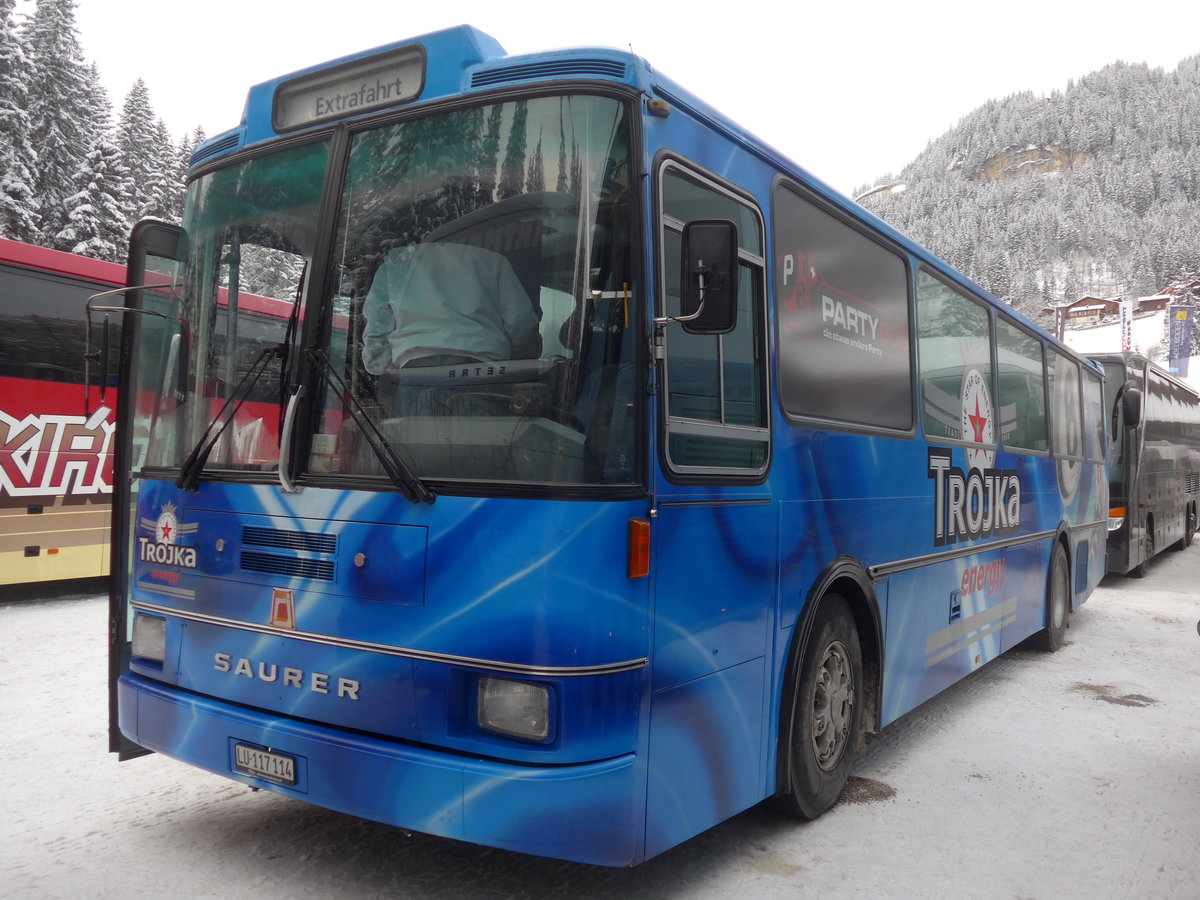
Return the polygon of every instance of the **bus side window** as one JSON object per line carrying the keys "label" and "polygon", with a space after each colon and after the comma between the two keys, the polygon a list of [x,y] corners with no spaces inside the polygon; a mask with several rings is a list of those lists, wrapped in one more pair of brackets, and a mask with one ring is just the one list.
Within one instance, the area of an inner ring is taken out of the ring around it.
{"label": "bus side window", "polygon": [[781,406],[789,417],[882,430],[907,431],[913,428],[912,356],[910,344],[910,273],[902,254],[796,185],[783,182],[776,187],[773,197],[776,317],[779,340],[778,373]]}
{"label": "bus side window", "polygon": [[1029,450],[1041,452],[1048,450],[1048,434],[1046,416],[1044,365],[1044,346],[1042,342],[1003,316],[998,316],[996,329],[1000,439],[1005,448]]}
{"label": "bus side window", "polygon": [[997,435],[992,387],[990,324],[987,310],[980,304],[923,271],[918,276],[917,300],[924,431],[930,439],[960,441],[984,447],[995,447]]}
{"label": "bus side window", "polygon": [[727,193],[668,166],[662,176],[664,303],[666,316],[680,316],[682,229],[687,222],[706,219],[730,220],[737,224],[739,242],[738,303],[735,328],[726,334],[692,334],[678,324],[667,325],[665,333],[668,360],[665,372],[666,391],[667,455],[671,468],[688,474],[716,470],[726,474],[759,474],[766,468],[768,447],[765,382],[763,291],[762,226],[755,210]]}

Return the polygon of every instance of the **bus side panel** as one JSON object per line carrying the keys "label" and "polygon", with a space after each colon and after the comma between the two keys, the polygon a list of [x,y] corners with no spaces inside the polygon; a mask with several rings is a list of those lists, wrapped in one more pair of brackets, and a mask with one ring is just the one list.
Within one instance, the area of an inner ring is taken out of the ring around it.
{"label": "bus side panel", "polygon": [[769,682],[765,677],[770,615],[777,586],[777,513],[773,504],[759,500],[725,503],[711,500],[661,504],[653,528],[654,626],[646,839],[650,857],[759,802],[766,793],[764,724]]}
{"label": "bus side panel", "polygon": [[1006,581],[1007,553],[992,551],[895,574],[889,580],[883,700],[881,706],[881,725],[891,722],[1002,653],[1002,633],[1015,619],[1020,600]]}
{"label": "bus side panel", "polygon": [[763,733],[762,697],[766,662],[763,657],[652,695],[646,815],[646,858],[652,857],[760,801],[764,792],[760,763]]}
{"label": "bus side panel", "polygon": [[106,575],[108,571],[108,532],[112,474],[112,442],[115,425],[111,414],[84,415],[82,386],[0,376],[0,585]]}

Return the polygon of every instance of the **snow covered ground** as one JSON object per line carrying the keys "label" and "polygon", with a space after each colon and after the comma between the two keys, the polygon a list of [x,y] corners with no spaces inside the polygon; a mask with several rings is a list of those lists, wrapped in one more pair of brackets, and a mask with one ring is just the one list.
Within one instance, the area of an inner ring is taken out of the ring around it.
{"label": "snow covered ground", "polygon": [[1054,655],[1015,650],[875,736],[857,765],[851,795],[816,823],[795,823],[764,804],[633,870],[608,870],[534,858],[413,834],[258,792],[157,756],[121,763],[106,753],[106,602],[96,594],[0,603],[0,780],[4,812],[0,820],[0,896],[42,898],[629,897],[713,897],[1198,898],[1200,882],[1200,544],[1182,553],[1165,553],[1144,581],[1110,578],[1073,619],[1066,647]]}

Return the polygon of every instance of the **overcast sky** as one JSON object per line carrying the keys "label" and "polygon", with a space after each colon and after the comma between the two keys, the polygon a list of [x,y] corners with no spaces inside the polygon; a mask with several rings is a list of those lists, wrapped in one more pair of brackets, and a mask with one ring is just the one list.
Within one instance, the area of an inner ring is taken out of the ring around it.
{"label": "overcast sky", "polygon": [[[1046,94],[1117,59],[1171,69],[1184,57],[1200,53],[1200,5],[1191,0],[1142,0],[1138,2],[978,4],[960,0],[801,2],[755,0],[721,3],[651,0],[612,0],[602,3],[565,0],[404,2],[380,0],[77,0],[77,24],[86,59],[97,63],[116,113],[135,78],[145,79],[154,108],[177,138],[200,125],[210,137],[239,123],[247,86],[318,62],[464,22],[492,35],[511,54],[572,46],[615,46],[633,51],[840,190],[848,192],[899,169],[959,119],[986,101],[1026,90]],[[21,11],[32,10],[33,0],[19,0]]]}

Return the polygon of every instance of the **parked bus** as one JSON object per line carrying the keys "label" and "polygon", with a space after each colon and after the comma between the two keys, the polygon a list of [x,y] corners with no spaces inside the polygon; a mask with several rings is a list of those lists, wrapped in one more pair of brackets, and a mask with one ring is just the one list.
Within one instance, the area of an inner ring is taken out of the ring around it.
{"label": "parked bus", "polygon": [[1200,498],[1200,398],[1196,391],[1137,353],[1089,355],[1105,369],[1104,414],[1110,417],[1109,474],[1110,513],[1107,547],[1109,572],[1144,577],[1150,559],[1167,547],[1181,551],[1191,544],[1197,525],[1198,502]]}
{"label": "parked bus", "polygon": [[84,381],[84,306],[89,295],[125,286],[125,266],[0,239],[0,586],[108,575],[109,565],[109,518],[112,478],[113,416],[106,412],[87,415],[80,388]]}
{"label": "parked bus", "polygon": [[[112,638],[112,747],[125,756],[152,749],[252,786],[422,832],[562,859],[623,867],[652,857],[767,797],[810,819],[836,802],[865,732],[879,729],[1031,636],[1051,650],[1103,574],[1107,500],[1100,369],[629,53],[595,48],[509,58],[491,37],[461,26],[322,65],[251,88],[240,126],[199,146],[193,158],[182,230],[146,223],[134,231],[122,340]],[[244,335],[238,288],[264,257],[276,263],[296,309],[274,354]],[[279,441],[250,454],[219,436],[259,378],[283,384]],[[176,291],[147,300],[146,270],[170,274]],[[219,290],[228,291],[230,315],[217,317]]]}

